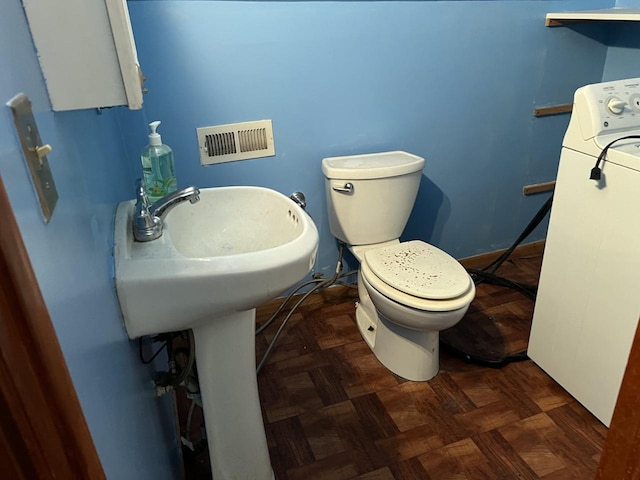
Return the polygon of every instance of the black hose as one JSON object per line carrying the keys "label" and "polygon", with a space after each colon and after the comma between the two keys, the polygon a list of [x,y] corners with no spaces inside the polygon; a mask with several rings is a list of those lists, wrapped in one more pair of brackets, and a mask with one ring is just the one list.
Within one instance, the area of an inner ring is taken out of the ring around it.
{"label": "black hose", "polygon": [[162,351],[162,350],[166,348],[169,340],[165,341],[153,354],[149,359],[145,359],[144,357],[142,345],[143,345],[143,337],[138,337],[138,349],[140,361],[144,364],[150,364]]}
{"label": "black hose", "polygon": [[480,357],[476,355],[465,352],[444,342],[441,342],[442,349],[452,354],[464,358],[467,362],[487,367],[499,369],[503,367],[509,363],[527,360],[529,358],[526,350],[506,355],[497,359],[492,359]]}
{"label": "black hose", "polygon": [[550,210],[553,202],[553,192],[551,195],[534,216],[532,219],[512,245],[497,258],[488,265],[481,269],[483,271],[493,273],[504,263],[522,241],[531,234],[534,229],[538,226]]}
{"label": "black hose", "polygon": [[[553,193],[537,212],[529,223],[511,246],[489,264],[481,269],[467,269],[475,284],[487,283],[495,285],[502,286],[516,290],[524,295],[535,302],[537,291],[537,286],[527,285],[496,275],[495,272],[510,256],[516,248],[541,222],[549,212],[551,208],[553,200]],[[447,343],[441,339],[440,343],[443,349],[457,356],[464,358],[467,362],[487,367],[496,368],[500,368],[511,362],[520,361],[528,359],[527,349],[522,351],[503,356],[497,359],[493,359],[479,356],[471,353],[465,352]]]}
{"label": "black hose", "polygon": [[474,284],[487,283],[510,288],[518,291],[531,300],[535,300],[537,291],[537,287],[533,285],[527,285],[517,282],[508,279],[483,270],[473,269],[467,269],[474,280]]}

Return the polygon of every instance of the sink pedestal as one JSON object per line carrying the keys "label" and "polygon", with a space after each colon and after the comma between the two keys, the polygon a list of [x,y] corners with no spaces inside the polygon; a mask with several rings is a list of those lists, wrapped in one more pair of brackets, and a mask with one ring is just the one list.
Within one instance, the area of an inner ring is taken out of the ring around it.
{"label": "sink pedestal", "polygon": [[271,466],[261,412],[256,375],[255,350],[255,309],[217,316],[206,323],[193,328],[196,347],[196,357],[212,471],[213,480],[274,480],[274,475]]}

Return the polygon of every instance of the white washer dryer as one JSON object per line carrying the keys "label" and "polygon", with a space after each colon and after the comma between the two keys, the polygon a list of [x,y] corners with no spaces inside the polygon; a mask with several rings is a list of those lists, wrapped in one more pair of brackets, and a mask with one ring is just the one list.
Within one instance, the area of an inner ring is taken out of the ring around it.
{"label": "white washer dryer", "polygon": [[[586,85],[576,91],[571,119],[563,142],[528,350],[530,358],[606,425],[610,423],[640,313],[640,78]],[[590,173],[602,151],[610,142],[614,142],[607,151],[606,159],[598,164],[602,171],[600,180],[590,179]],[[639,138],[619,139],[636,134]]]}

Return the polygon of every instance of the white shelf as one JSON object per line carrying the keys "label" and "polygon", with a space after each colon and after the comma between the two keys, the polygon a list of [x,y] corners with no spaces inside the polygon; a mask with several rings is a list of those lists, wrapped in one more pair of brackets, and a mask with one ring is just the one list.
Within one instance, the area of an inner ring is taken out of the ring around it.
{"label": "white shelf", "polygon": [[567,12],[561,12],[547,13],[545,26],[558,26],[570,23],[594,21],[640,21],[640,8],[609,8],[611,9],[590,10]]}

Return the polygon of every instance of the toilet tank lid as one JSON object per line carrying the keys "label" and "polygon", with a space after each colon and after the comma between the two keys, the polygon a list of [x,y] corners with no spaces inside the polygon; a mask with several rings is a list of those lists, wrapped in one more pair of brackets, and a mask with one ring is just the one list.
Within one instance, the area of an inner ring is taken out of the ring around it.
{"label": "toilet tank lid", "polygon": [[420,171],[424,168],[425,162],[424,158],[402,151],[392,151],[379,153],[336,157],[330,157],[322,159],[322,170],[324,175],[329,179],[349,179],[353,180],[382,178],[398,176],[413,173]]}

